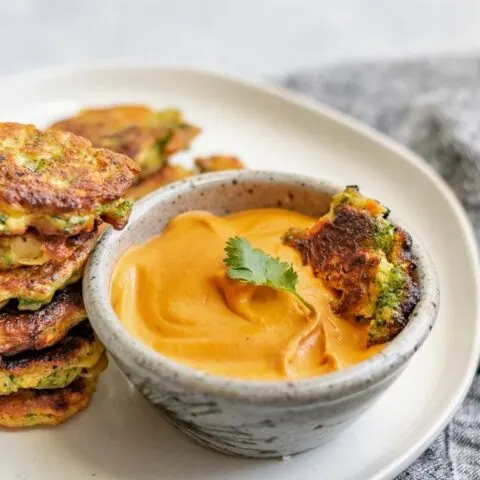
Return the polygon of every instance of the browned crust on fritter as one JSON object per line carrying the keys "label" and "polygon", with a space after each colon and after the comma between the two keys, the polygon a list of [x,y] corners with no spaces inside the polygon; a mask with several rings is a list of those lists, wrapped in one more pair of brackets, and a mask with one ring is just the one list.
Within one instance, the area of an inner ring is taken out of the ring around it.
{"label": "browned crust on fritter", "polygon": [[407,232],[398,227],[393,226],[387,219],[389,211],[377,201],[361,196],[356,188],[350,186],[343,192],[335,196],[329,212],[324,216],[308,231],[290,230],[284,237],[285,242],[299,250],[305,264],[309,264],[315,275],[319,275],[327,288],[332,292],[334,298],[331,305],[334,312],[350,320],[368,324],[368,335],[367,346],[388,342],[394,338],[407,324],[410,315],[419,299],[419,290],[414,275],[416,266],[411,251],[411,239]]}
{"label": "browned crust on fritter", "polygon": [[169,156],[174,154],[187,148],[195,137],[201,132],[201,128],[187,124],[183,124],[181,127],[173,131],[165,146],[165,153]]}
{"label": "browned crust on fritter", "polygon": [[179,165],[166,165],[158,172],[143,180],[129,189],[125,197],[131,200],[136,200],[170,183],[186,178],[195,174],[196,173]]}
{"label": "browned crust on fritter", "polygon": [[108,363],[105,355],[86,375],[78,377],[66,387],[55,389],[46,390],[26,389],[7,396],[0,396],[0,427],[7,428],[25,428],[42,425],[59,425],[87,407],[95,390],[99,374],[105,369]]}
{"label": "browned crust on fritter", "polygon": [[[15,123],[0,123],[0,203],[18,211],[47,213],[51,215],[65,213],[87,213],[106,203],[119,199],[130,185],[134,182],[138,169],[134,161],[128,157],[105,149],[95,149],[89,140],[67,132],[58,130],[39,131],[35,126]],[[16,155],[20,153],[30,158],[42,159],[43,167],[37,171],[17,164]],[[52,177],[65,183],[59,187],[51,182]],[[59,150],[55,154],[50,151],[55,147]]]}
{"label": "browned crust on fritter", "polygon": [[78,114],[52,124],[50,128],[70,132],[90,140],[95,147],[106,147],[135,159],[139,152],[146,146],[152,145],[157,139],[166,136],[169,130],[167,126],[157,127],[149,121],[155,113],[147,107],[140,105],[118,105],[104,108],[94,108],[81,110]]}
{"label": "browned crust on fritter", "polygon": [[55,345],[39,351],[31,351],[23,352],[11,357],[4,357],[0,358],[0,370],[7,371],[10,375],[19,376],[28,371],[34,371],[39,368],[56,366],[70,363],[78,357],[80,351],[84,350],[87,345],[92,345],[98,341],[88,321],[84,321],[71,329],[67,336]]}
{"label": "browned crust on fritter", "polygon": [[[66,130],[72,132],[90,139],[95,146],[107,148],[112,150],[118,153],[126,155],[135,160],[144,149],[152,147],[161,139],[165,139],[164,154],[169,156],[188,147],[190,143],[198,134],[200,130],[195,127],[188,126],[174,130],[166,126],[158,126],[144,127],[137,125],[131,125],[121,130],[102,136],[98,130],[95,131],[99,124],[89,125],[77,125],[74,119],[72,119],[60,127]],[[60,128],[57,123],[54,128]]]}
{"label": "browned crust on fritter", "polygon": [[[146,130],[138,126],[132,125],[118,132],[115,132],[109,135],[108,138],[98,138],[93,140],[96,145],[108,145],[109,148],[115,151],[126,155],[135,160],[142,150],[147,147],[153,147],[157,138],[162,138],[168,134],[168,128],[164,127],[151,128]],[[80,134],[93,139],[90,132],[88,131]]]}
{"label": "browned crust on fritter", "polygon": [[388,257],[389,261],[393,263],[401,263],[410,275],[412,275],[416,267],[415,261],[412,255],[412,241],[410,235],[405,231],[399,227],[396,227],[394,231],[394,239],[392,249]]}
{"label": "browned crust on fritter", "polygon": [[310,264],[315,275],[321,273],[324,280],[337,296],[335,307],[336,313],[346,316],[353,311],[358,311],[370,300],[370,288],[375,279],[379,262],[379,257],[371,253],[367,248],[373,244],[374,228],[371,218],[365,213],[342,206],[336,208],[334,222],[320,220],[307,235],[298,237],[294,242],[296,247],[301,253],[305,263]]}
{"label": "browned crust on fritter", "polygon": [[11,395],[0,397],[0,427],[7,428],[16,428],[31,427],[37,425],[57,425],[65,421],[88,406],[97,381],[80,377],[64,388],[44,390],[25,389]]}
{"label": "browned crust on fritter", "polygon": [[195,164],[201,173],[215,172],[219,171],[244,169],[245,167],[238,157],[227,155],[212,155],[214,156],[201,157],[195,158]]}
{"label": "browned crust on fritter", "polygon": [[[97,230],[90,232],[84,232],[69,240],[72,252],[68,258],[60,260],[52,260],[42,265],[28,266],[7,270],[0,271],[0,301],[20,298],[42,303],[49,302],[55,292],[68,284],[72,276],[80,276],[89,255],[95,246],[98,236]],[[32,308],[27,307],[19,307],[23,310],[38,310],[39,306]]]}
{"label": "browned crust on fritter", "polygon": [[82,297],[81,281],[57,293],[49,304],[34,312],[19,311],[8,307],[0,312],[0,356],[11,356],[29,350],[41,350],[53,345],[65,337],[69,330],[87,317]]}
{"label": "browned crust on fritter", "polygon": [[395,320],[392,324],[392,328],[384,341],[387,341],[397,335],[406,325],[410,316],[420,299],[420,290],[415,278],[414,273],[417,267],[416,262],[412,254],[412,241],[410,235],[400,227],[396,227],[394,231],[394,239],[392,249],[388,257],[389,261],[395,264],[403,266],[407,274],[405,285],[403,286],[402,301],[395,316]]}
{"label": "browned crust on fritter", "polygon": [[109,107],[82,110],[76,115],[53,124],[51,128],[70,132],[89,139],[97,147],[107,148],[136,160],[140,153],[155,146],[158,142],[162,142],[162,154],[169,156],[188,147],[191,142],[200,132],[199,128],[183,122],[179,114],[178,123],[170,123],[161,117],[161,112],[156,112],[144,105],[117,105]]}

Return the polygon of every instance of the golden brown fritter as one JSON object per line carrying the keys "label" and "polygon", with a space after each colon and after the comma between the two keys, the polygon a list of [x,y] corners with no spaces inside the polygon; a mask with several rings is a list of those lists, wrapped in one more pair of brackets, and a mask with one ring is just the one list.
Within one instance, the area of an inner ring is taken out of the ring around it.
{"label": "golden brown fritter", "polygon": [[65,337],[70,329],[88,317],[83,302],[81,287],[81,281],[75,284],[67,287],[56,294],[51,302],[35,312],[27,311],[21,311],[7,307],[0,312],[0,356],[11,356],[29,350],[41,350],[53,345]]}
{"label": "golden brown fritter", "polygon": [[72,253],[68,258],[60,260],[52,260],[42,265],[29,266],[17,268],[12,270],[0,270],[0,306],[5,305],[9,300],[18,299],[17,309],[22,310],[37,310],[43,305],[50,302],[55,292],[76,281],[82,276],[84,267],[90,253],[95,246],[98,236],[97,230],[90,232],[84,232],[70,239]]}
{"label": "golden brown fritter", "polygon": [[23,235],[15,236],[0,236],[0,270],[12,269],[24,266],[41,265],[53,259],[60,260],[68,258],[72,253],[73,237],[57,236],[45,236],[29,231]]}
{"label": "golden brown fritter", "polygon": [[140,177],[144,178],[161,169],[166,163],[169,156],[181,150],[188,148],[191,142],[198,134],[200,130],[184,121],[180,112],[176,110],[153,111],[145,106],[137,105],[119,105],[108,107],[82,110],[77,115],[54,124],[52,128],[71,132],[91,140],[94,146],[105,148],[127,155],[136,161],[141,171]]}
{"label": "golden brown fritter", "polygon": [[116,228],[122,228],[127,222],[131,207],[131,203],[121,199],[124,192],[134,181],[138,172],[136,165],[129,157],[104,149],[93,148],[90,141],[70,133],[57,130],[40,131],[35,126],[12,123],[0,123],[0,235],[23,235],[30,226],[46,235],[74,235],[93,228],[96,219],[101,218]]}
{"label": "golden brown fritter", "polygon": [[23,428],[41,425],[57,425],[65,421],[88,406],[91,397],[94,392],[99,375],[106,367],[108,363],[104,353],[96,365],[77,378],[67,386],[62,388],[46,390],[25,389],[10,395],[0,397],[0,427],[7,428]]}
{"label": "golden brown fritter", "polygon": [[139,183],[133,186],[127,191],[126,198],[133,200],[137,200],[158,189],[170,183],[186,178],[195,174],[195,172],[187,169],[179,165],[165,165],[160,171],[149,177],[143,180]]}
{"label": "golden brown fritter", "polygon": [[215,172],[227,170],[236,170],[245,168],[244,164],[235,156],[223,155],[215,155],[207,157],[199,157],[195,159],[195,164],[201,173]]}
{"label": "golden brown fritter", "polygon": [[61,388],[69,384],[86,370],[94,366],[100,359],[105,350],[102,344],[95,335],[88,321],[85,321],[75,327],[57,344],[41,351],[27,351],[11,357],[4,357],[0,359],[0,395],[8,395],[16,392],[21,389],[48,389]]}
{"label": "golden brown fritter", "polygon": [[407,233],[387,220],[389,210],[375,200],[364,197],[360,194],[357,187],[348,187],[345,191],[334,196],[329,211],[307,232],[289,231],[285,236],[285,241],[299,250],[305,263],[311,266],[315,275],[319,275],[335,297],[332,307],[335,312],[341,316],[356,321],[368,323],[368,345],[384,343],[395,337],[406,325],[409,317],[419,298],[419,291],[413,276],[415,264],[411,254],[411,239]]}
{"label": "golden brown fritter", "polygon": [[[160,188],[168,184],[197,174],[198,172],[194,170],[190,170],[180,165],[171,165],[167,164],[158,172],[142,180],[137,184],[131,187],[125,196],[127,198],[135,201]],[[224,170],[235,169],[240,169],[244,168],[243,164],[236,157],[220,156],[198,158],[194,161],[200,173],[205,173]]]}

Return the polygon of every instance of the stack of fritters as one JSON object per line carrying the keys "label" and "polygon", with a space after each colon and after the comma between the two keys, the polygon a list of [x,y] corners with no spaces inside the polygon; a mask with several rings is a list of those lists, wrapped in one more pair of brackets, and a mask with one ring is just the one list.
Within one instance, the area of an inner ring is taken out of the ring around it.
{"label": "stack of fritters", "polygon": [[90,327],[82,300],[80,280],[85,263],[99,236],[100,224],[104,221],[119,229],[127,223],[132,205],[121,197],[134,181],[139,169],[129,157],[103,149],[93,148],[88,140],[66,132],[52,130],[40,131],[31,125],[0,123],[0,426],[17,427],[60,423],[86,406],[95,387],[97,377],[107,364],[104,348]]}
{"label": "stack of fritters", "polygon": [[130,156],[137,164],[140,169],[140,174],[137,183],[128,190],[127,198],[136,200],[167,184],[196,174],[229,169],[239,169],[244,167],[236,157],[219,155],[195,159],[195,168],[190,169],[182,166],[169,164],[169,160],[172,155],[188,148],[193,140],[199,134],[200,129],[184,121],[181,112],[171,109],[156,111],[142,105],[118,105],[109,107],[82,110],[77,115],[53,124],[52,128],[71,132],[89,139],[95,147],[102,147]]}

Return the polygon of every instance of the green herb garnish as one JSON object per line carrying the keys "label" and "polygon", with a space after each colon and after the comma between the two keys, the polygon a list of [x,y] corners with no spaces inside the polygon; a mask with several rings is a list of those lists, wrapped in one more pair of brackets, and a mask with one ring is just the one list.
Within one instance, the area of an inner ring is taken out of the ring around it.
{"label": "green herb garnish", "polygon": [[287,292],[293,295],[313,313],[315,311],[313,306],[302,297],[296,290],[296,285],[298,281],[298,275],[290,264],[273,257],[259,249],[253,248],[249,241],[241,237],[232,237],[227,242],[225,246],[226,255],[224,262],[227,267],[227,277],[231,279],[250,284],[264,286]]}

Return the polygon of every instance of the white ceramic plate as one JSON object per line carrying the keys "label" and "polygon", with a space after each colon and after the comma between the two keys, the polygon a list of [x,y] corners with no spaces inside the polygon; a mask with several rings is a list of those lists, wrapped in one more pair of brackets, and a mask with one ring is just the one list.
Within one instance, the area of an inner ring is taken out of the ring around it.
{"label": "white ceramic plate", "polygon": [[475,370],[480,350],[478,259],[471,229],[460,206],[444,183],[414,155],[367,128],[326,108],[310,105],[287,94],[218,75],[191,70],[107,65],[102,67],[62,68],[0,80],[0,121],[32,122],[42,126],[86,106],[124,102],[143,102],[159,107],[180,106],[189,120],[203,127],[204,132],[184,160],[189,161],[193,155],[220,152],[237,154],[253,168],[286,170],[319,176],[341,184],[359,184],[363,191],[382,200],[406,222],[430,251],[438,267],[441,289],[441,306],[438,321],[429,338],[400,378],[373,408],[334,441],[324,447],[289,459],[265,461],[232,458],[206,450],[194,444],[162,419],[152,407],[133,390],[113,364],[103,376],[91,407],[60,428],[0,433],[0,478],[30,480],[82,480],[93,477],[97,480],[204,479],[218,480],[283,479],[384,479],[393,477],[417,458],[446,424],[465,395]]}

